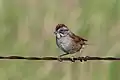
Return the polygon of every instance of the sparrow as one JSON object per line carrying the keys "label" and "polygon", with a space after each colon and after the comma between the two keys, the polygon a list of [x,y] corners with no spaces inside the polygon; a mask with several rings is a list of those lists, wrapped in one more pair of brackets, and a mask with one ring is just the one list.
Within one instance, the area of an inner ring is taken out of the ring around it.
{"label": "sparrow", "polygon": [[68,29],[68,27],[64,24],[58,24],[55,29],[55,32],[54,33],[56,37],[56,43],[59,48],[66,53],[60,55],[59,57],[62,57],[66,55],[75,53],[81,51],[84,46],[87,45],[86,42],[87,41],[89,41],[85,39],[76,35]]}

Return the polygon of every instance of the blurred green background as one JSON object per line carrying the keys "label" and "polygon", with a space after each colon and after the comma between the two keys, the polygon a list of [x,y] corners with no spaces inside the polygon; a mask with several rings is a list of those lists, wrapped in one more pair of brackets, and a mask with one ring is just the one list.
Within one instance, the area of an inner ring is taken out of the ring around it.
{"label": "blurred green background", "polygon": [[[57,47],[55,42],[54,29],[57,24],[62,23],[66,24],[73,32],[87,39],[88,39],[90,45],[86,47],[81,56],[95,56],[104,57],[109,56],[116,57],[120,57],[120,22],[119,24],[120,16],[120,0],[0,0],[0,55],[3,56],[15,55],[24,56],[57,56],[61,54],[61,52]],[[90,61],[81,63],[81,62],[72,63],[70,62],[63,62],[61,63],[57,61],[35,61],[15,60],[0,60],[0,80],[120,80],[120,62],[118,61]]]}

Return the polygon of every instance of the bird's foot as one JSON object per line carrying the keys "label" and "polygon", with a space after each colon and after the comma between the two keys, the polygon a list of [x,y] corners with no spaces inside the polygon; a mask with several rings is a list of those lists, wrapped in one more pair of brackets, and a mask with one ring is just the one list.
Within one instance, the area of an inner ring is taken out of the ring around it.
{"label": "bird's foot", "polygon": [[89,58],[89,56],[84,56],[86,57],[78,57],[78,59],[82,62],[83,61],[87,61]]}
{"label": "bird's foot", "polygon": [[74,56],[73,56],[70,58],[71,62],[75,62]]}
{"label": "bird's foot", "polygon": [[83,61],[83,57],[78,57],[78,58],[80,61],[81,63]]}
{"label": "bird's foot", "polygon": [[59,55],[57,59],[60,63],[61,62],[63,61]]}
{"label": "bird's foot", "polygon": [[86,61],[89,59],[89,56],[85,56],[83,60]]}

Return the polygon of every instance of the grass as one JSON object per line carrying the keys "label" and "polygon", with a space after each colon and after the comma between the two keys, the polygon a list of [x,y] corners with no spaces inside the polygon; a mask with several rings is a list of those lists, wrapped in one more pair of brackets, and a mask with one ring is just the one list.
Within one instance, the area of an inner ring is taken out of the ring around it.
{"label": "grass", "polygon": [[[53,33],[55,26],[59,23],[63,23],[67,25],[73,32],[87,39],[91,45],[90,45],[86,48],[85,49],[82,55],[83,56],[87,56],[85,55],[92,56],[108,56],[119,57],[120,49],[119,51],[120,44],[119,39],[120,41],[119,21],[120,15],[120,1],[118,0],[90,0],[92,1],[86,0],[59,0],[61,1],[55,0],[50,0],[52,1],[44,0],[0,0],[0,55],[3,56],[11,55],[30,56],[57,56],[61,54],[62,53],[57,47],[55,41],[55,37]],[[118,74],[120,74],[119,69],[119,62],[103,61],[91,61],[84,63],[77,62],[75,63],[63,62],[63,63],[47,61],[35,61],[9,60],[11,61],[5,60],[1,60],[0,63],[0,79],[3,80],[59,80],[113,80],[118,80],[120,79]]]}

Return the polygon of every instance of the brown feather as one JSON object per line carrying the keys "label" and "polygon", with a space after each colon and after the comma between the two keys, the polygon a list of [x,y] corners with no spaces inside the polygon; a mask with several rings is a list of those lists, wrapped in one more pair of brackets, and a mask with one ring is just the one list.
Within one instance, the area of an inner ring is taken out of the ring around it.
{"label": "brown feather", "polygon": [[87,40],[74,34],[73,32],[72,35],[69,36],[72,37],[75,42],[77,43],[84,44],[84,41],[88,41]]}
{"label": "brown feather", "polygon": [[63,24],[59,24],[57,25],[55,30],[57,31],[59,29],[63,27],[67,27],[67,26]]}

